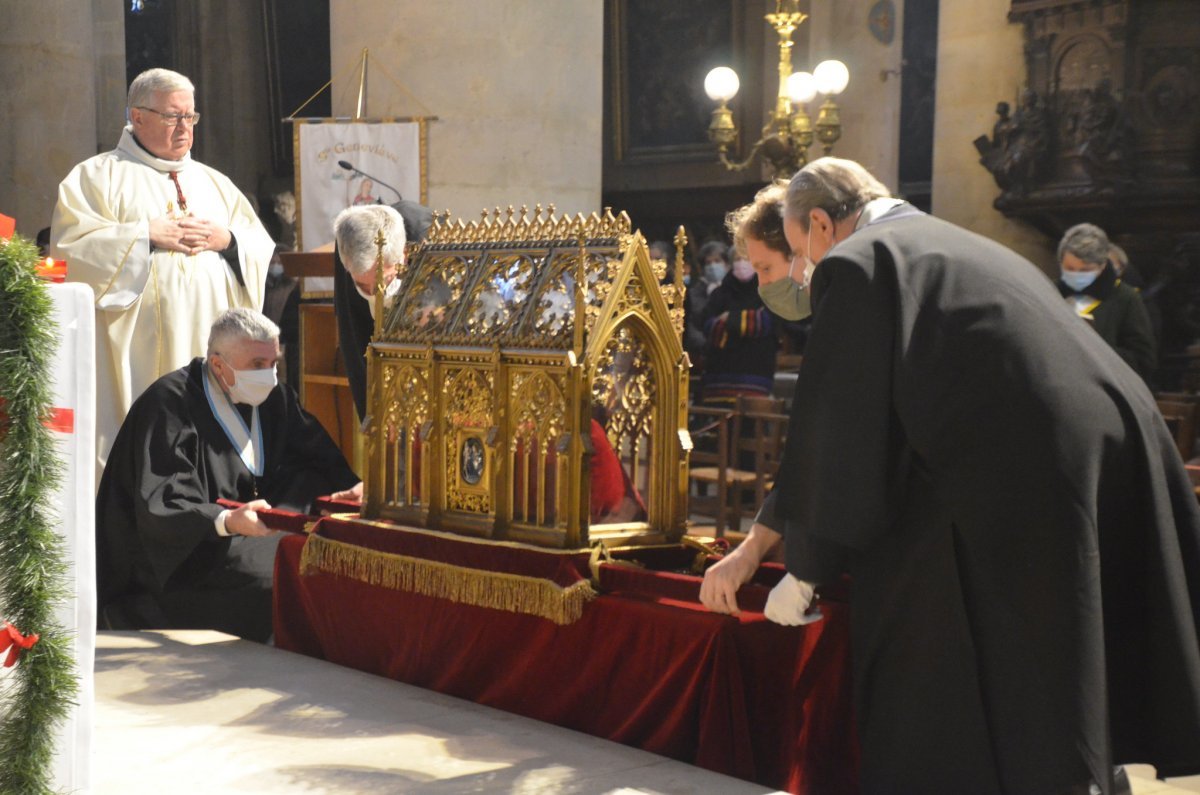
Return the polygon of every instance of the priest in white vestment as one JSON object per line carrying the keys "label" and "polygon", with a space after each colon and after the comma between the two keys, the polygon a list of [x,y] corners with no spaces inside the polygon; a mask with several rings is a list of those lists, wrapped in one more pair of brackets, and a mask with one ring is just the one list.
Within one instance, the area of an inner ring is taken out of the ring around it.
{"label": "priest in white vestment", "polygon": [[275,246],[246,198],[228,177],[190,158],[197,121],[193,84],[183,75],[164,69],[151,69],[138,76],[130,86],[127,105],[128,120],[116,149],[79,163],[61,183],[52,223],[52,254],[67,261],[68,280],[91,284],[96,294],[97,384],[97,479],[119,427],[135,398],[160,377],[204,354],[210,326],[223,311],[235,307],[262,308],[265,278]]}

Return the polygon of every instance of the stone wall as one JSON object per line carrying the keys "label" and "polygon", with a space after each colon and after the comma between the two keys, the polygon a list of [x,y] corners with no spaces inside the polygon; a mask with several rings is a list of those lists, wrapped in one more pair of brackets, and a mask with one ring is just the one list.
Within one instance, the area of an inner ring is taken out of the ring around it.
{"label": "stone wall", "polygon": [[0,141],[0,212],[17,218],[17,232],[32,239],[41,228],[49,226],[56,199],[58,183],[77,162],[115,145],[122,123],[125,92],[124,75],[123,7],[121,0],[46,0],[36,3],[7,3],[0,29],[0,114],[4,126]]}
{"label": "stone wall", "polygon": [[370,48],[370,62],[383,67],[369,70],[366,117],[436,115],[428,130],[428,204],[437,209],[450,209],[453,215],[473,219],[485,207],[555,202],[558,212],[591,212],[599,210],[601,171],[603,4],[597,0],[562,0],[534,3],[523,0],[439,0],[331,0],[330,9],[334,115],[353,115],[358,84],[357,65],[363,48]]}
{"label": "stone wall", "polygon": [[[124,7],[122,0],[47,0],[39,3],[11,4],[0,27],[0,114],[4,121],[4,134],[0,138],[0,212],[17,217],[19,233],[31,238],[51,221],[59,183],[78,162],[115,147],[125,122],[126,81]],[[194,156],[226,173],[249,195],[271,167],[266,122],[266,80],[258,5],[227,0],[219,7],[187,8],[179,41],[186,43],[177,67],[197,84],[197,107],[205,116],[198,128]]]}
{"label": "stone wall", "polygon": [[[850,73],[850,81],[844,93],[836,98],[844,131],[832,154],[858,161],[893,190],[897,190],[900,105],[899,79],[891,72],[900,68],[902,42],[899,28],[904,0],[897,0],[896,32],[890,44],[884,44],[874,37],[868,28],[868,12],[873,4],[865,2],[813,3],[812,16],[804,23],[809,30],[807,63],[797,62],[797,70],[810,71],[823,60],[835,58],[846,64]],[[823,152],[819,144],[814,144],[809,159],[821,156]],[[813,102],[811,114],[815,125],[820,101]],[[887,79],[882,78],[884,71],[889,72]]]}
{"label": "stone wall", "polygon": [[1031,226],[1005,217],[991,205],[1000,192],[991,174],[979,162],[979,156],[971,142],[980,135],[990,134],[996,118],[995,109],[998,101],[1007,101],[1015,108],[1025,80],[1022,27],[1007,21],[1010,0],[942,0],[940,7],[932,204],[933,214],[995,240],[1021,253],[1049,273],[1055,272],[1054,242]]}

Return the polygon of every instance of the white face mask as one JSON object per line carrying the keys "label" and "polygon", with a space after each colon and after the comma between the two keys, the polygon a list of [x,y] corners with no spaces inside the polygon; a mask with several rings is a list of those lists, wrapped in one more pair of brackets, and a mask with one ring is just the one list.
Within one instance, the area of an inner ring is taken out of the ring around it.
{"label": "white face mask", "polygon": [[278,383],[277,373],[275,365],[267,369],[239,370],[229,365],[229,369],[234,373],[235,383],[227,388],[231,399],[236,403],[241,403],[253,406],[257,406],[263,403]]}
{"label": "white face mask", "polygon": [[728,271],[727,266],[720,262],[709,262],[704,264],[704,278],[710,284],[719,284],[724,278]]}
{"label": "white face mask", "polygon": [[1094,283],[1097,278],[1100,274],[1101,270],[1089,271],[1071,271],[1063,270],[1060,276],[1061,280],[1074,292],[1081,292]]}
{"label": "white face mask", "polygon": [[[805,267],[803,273],[803,285],[806,289],[810,285],[812,276],[818,264],[812,260],[810,254],[804,256]],[[806,246],[806,251],[811,252],[811,239],[813,226],[810,222]]]}
{"label": "white face mask", "polygon": [[[401,285],[399,278],[394,278],[386,285],[384,293],[384,303],[385,309],[389,308]],[[355,290],[361,297],[367,301],[372,320],[375,318],[375,305],[374,296],[366,291],[355,281]]]}
{"label": "white face mask", "polygon": [[817,265],[809,259],[806,259],[806,263],[802,277],[802,284],[807,289],[810,285]]}

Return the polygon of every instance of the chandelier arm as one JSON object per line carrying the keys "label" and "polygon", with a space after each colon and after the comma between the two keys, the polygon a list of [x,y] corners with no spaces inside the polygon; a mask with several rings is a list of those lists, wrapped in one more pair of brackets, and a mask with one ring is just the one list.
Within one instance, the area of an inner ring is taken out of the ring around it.
{"label": "chandelier arm", "polygon": [[[763,155],[778,176],[785,176],[808,163],[808,151],[815,139],[820,141],[827,156],[842,132],[836,104],[829,95],[822,106],[817,123],[813,125],[803,105],[815,95],[812,74],[797,82],[796,88],[797,103],[793,103],[787,84],[793,76],[791,58],[793,33],[809,16],[799,10],[799,0],[775,0],[775,12],[763,16],[779,37],[779,89],[775,108],[763,127],[761,136],[743,161],[730,160],[727,148],[737,140],[738,130],[727,104],[731,94],[721,88],[721,81],[713,79],[713,88],[708,83],[723,67],[712,70],[706,78],[705,89],[718,105],[713,111],[708,131],[709,139],[717,146],[719,162],[729,171],[744,171],[759,154]],[[824,75],[843,88],[848,77],[845,65],[837,61],[826,61],[818,65],[818,72],[828,65],[838,67],[831,73],[829,68],[824,68]]]}
{"label": "chandelier arm", "polygon": [[727,170],[734,171],[740,171],[744,170],[749,166],[756,156],[764,141],[760,138],[752,147],[746,158],[740,162],[729,160],[724,149],[720,149],[718,153],[719,161],[724,165]]}

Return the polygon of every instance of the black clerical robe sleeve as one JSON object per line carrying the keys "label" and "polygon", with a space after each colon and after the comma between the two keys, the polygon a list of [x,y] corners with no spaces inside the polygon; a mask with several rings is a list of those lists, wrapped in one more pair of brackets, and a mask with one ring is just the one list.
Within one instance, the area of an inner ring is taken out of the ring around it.
{"label": "black clerical robe sleeve", "polygon": [[228,542],[216,533],[215,520],[222,508],[209,498],[209,490],[202,467],[203,443],[189,417],[180,412],[151,411],[136,422],[128,455],[132,458],[133,472],[132,490],[135,525],[156,586],[161,589],[201,544],[224,544]]}
{"label": "black clerical robe sleeve", "polygon": [[873,256],[889,263],[880,268],[875,261],[859,262],[834,256],[823,261],[815,273],[813,325],[795,395],[787,445],[774,490],[778,495],[775,513],[786,521],[785,542],[789,572],[802,579],[826,579],[830,573],[822,562],[831,556],[810,549],[830,542],[847,551],[865,549],[886,530],[893,516],[893,491],[903,460],[900,431],[892,403],[897,318],[895,272],[886,248],[876,244]]}
{"label": "black clerical robe sleeve", "polygon": [[788,521],[776,514],[778,494],[775,490],[768,493],[754,521],[785,537],[785,556],[788,549],[794,550],[792,556],[797,562],[795,568],[788,570],[799,578],[812,583],[826,583],[834,581],[848,570],[848,550],[840,544],[814,534],[804,532],[798,528],[790,529]]}
{"label": "black clerical robe sleeve", "polygon": [[335,249],[334,280],[334,306],[339,338],[338,344],[354,403],[360,420],[366,416],[366,396],[367,382],[365,353],[374,331],[374,324],[367,302],[358,294],[353,281]]}
{"label": "black clerical robe sleeve", "polygon": [[[270,442],[271,451],[268,455],[269,475],[262,480],[263,495],[274,507],[308,513],[315,498],[351,488],[360,481],[342,453],[318,419],[303,409],[293,389],[282,383],[280,390],[280,402],[270,401],[272,417],[263,420],[272,423],[272,438],[282,441],[282,450]],[[273,417],[276,411],[283,413],[283,418]]]}
{"label": "black clerical robe sleeve", "polygon": [[245,277],[242,271],[240,263],[239,252],[236,235],[230,229],[230,245],[218,253],[226,262],[240,284],[245,287]]}
{"label": "black clerical robe sleeve", "polygon": [[288,451],[296,460],[305,461],[306,467],[323,474],[334,490],[339,491],[349,488],[359,482],[359,478],[351,468],[342,452],[326,432],[319,420],[296,404],[290,426]]}

